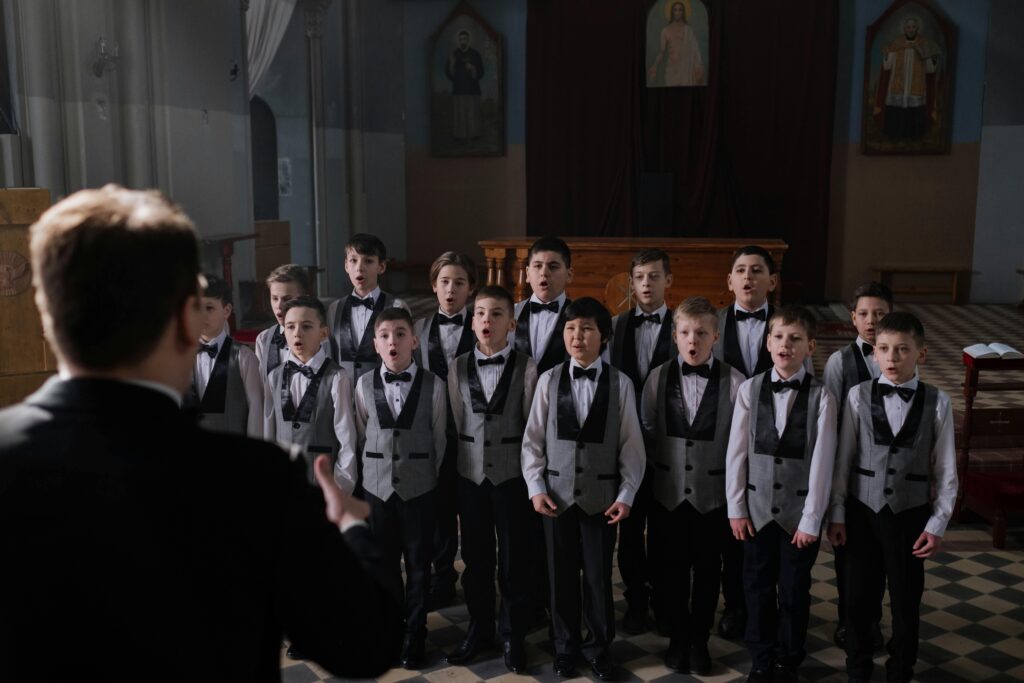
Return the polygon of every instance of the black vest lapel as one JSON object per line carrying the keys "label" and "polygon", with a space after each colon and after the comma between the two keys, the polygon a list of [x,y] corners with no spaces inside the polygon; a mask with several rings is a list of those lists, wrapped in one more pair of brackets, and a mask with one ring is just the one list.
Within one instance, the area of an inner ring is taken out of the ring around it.
{"label": "black vest lapel", "polygon": [[447,360],[442,347],[440,337],[440,327],[438,314],[434,313],[431,317],[428,329],[427,342],[427,355],[431,371],[440,376],[447,378]]}
{"label": "black vest lapel", "polygon": [[341,309],[335,321],[335,328],[332,332],[332,338],[337,348],[338,359],[342,361],[354,360],[356,355],[356,347],[353,341],[353,334],[351,322],[351,316],[352,308],[350,300],[347,296],[341,305]]}
{"label": "black vest lapel", "polygon": [[517,320],[517,326],[515,332],[515,350],[532,357],[532,351],[530,339],[530,301],[526,300]]}
{"label": "black vest lapel", "polygon": [[373,343],[375,322],[380,312],[390,305],[390,297],[382,291],[375,304],[360,341],[355,360],[362,362],[373,362],[377,360],[377,356]]}
{"label": "black vest lapel", "polygon": [[[665,314],[652,356],[651,362],[648,367],[648,376],[650,371],[669,360],[673,356],[672,337],[673,327],[672,314],[671,310],[666,310]],[[640,392],[643,388],[638,386],[637,391]]]}
{"label": "black vest lapel", "polygon": [[766,312],[766,320],[756,367],[753,374],[757,374],[768,371],[772,368],[773,364],[770,353],[767,349],[768,325],[774,312],[773,306],[769,305]]}
{"label": "black vest lapel", "polygon": [[473,413],[499,415],[504,412],[505,405],[516,367],[516,353],[509,353],[504,364],[502,373],[489,403],[486,399],[478,373],[475,355],[467,359],[467,377],[469,382]]}
{"label": "black vest lapel", "polygon": [[548,340],[544,355],[538,362],[538,374],[542,373],[552,368],[562,362],[567,362],[569,358],[562,339],[565,323],[565,311],[571,300],[566,298],[561,308],[555,325]]}
{"label": "black vest lapel", "polygon": [[757,407],[757,425],[755,437],[755,452],[790,459],[803,459],[806,454],[806,435],[811,377],[807,374],[797,392],[797,396],[787,418],[785,430],[780,438],[775,426],[775,411],[770,374],[766,373],[762,384]]}
{"label": "black vest lapel", "polygon": [[637,327],[636,317],[632,309],[620,316],[615,332],[615,336],[613,348],[612,365],[628,376],[632,380],[634,388],[638,387],[642,388],[642,378],[640,378],[635,339],[635,335]]}
{"label": "black vest lapel", "polygon": [[710,374],[693,422],[690,426],[687,438],[697,441],[710,441],[714,439],[716,427],[722,364],[715,359],[712,363]]}
{"label": "black vest lapel", "polygon": [[716,423],[719,385],[722,365],[717,360],[713,361],[710,374],[692,425],[686,420],[682,390],[681,375],[679,362],[676,357],[664,371],[668,372],[666,388],[666,430],[668,436],[701,441],[713,441]]}
{"label": "black vest lapel", "polygon": [[608,418],[609,394],[611,368],[605,366],[598,378],[594,397],[584,425],[580,429],[571,388],[570,364],[565,362],[559,380],[557,399],[558,439],[589,443],[602,443],[604,436],[605,425]]}
{"label": "black vest lapel", "polygon": [[201,413],[208,414],[217,414],[225,412],[225,407],[227,392],[228,377],[233,341],[230,336],[226,336],[213,365],[207,385],[199,407]]}
{"label": "black vest lapel", "polygon": [[[859,383],[868,380],[872,378],[861,350],[855,342],[850,345],[850,353],[845,354],[844,363],[844,373],[849,373],[849,376],[856,377]],[[846,368],[845,358],[853,358],[852,367]],[[835,397],[842,401],[845,397]]]}
{"label": "black vest lapel", "polygon": [[420,397],[424,374],[426,371],[422,368],[418,368],[417,372],[404,403],[402,410],[397,419],[394,418],[384,392],[384,384],[380,371],[373,371],[374,398],[378,419],[381,428],[398,429],[411,429]]}
{"label": "black vest lapel", "polygon": [[925,396],[924,384],[919,381],[910,410],[898,434],[894,437],[885,411],[884,400],[879,389],[879,382],[877,378],[872,382],[871,403],[871,411],[875,445],[911,448],[914,444],[915,440],[923,415]]}
{"label": "black vest lapel", "polygon": [[266,362],[267,374],[282,363],[281,354],[281,350],[287,347],[285,338],[278,324],[275,324],[273,333],[267,348],[266,354]]}
{"label": "black vest lapel", "polygon": [[476,340],[475,335],[472,329],[472,309],[468,307],[464,311],[464,322],[462,332],[456,349],[455,358],[473,350]]}
{"label": "black vest lapel", "polygon": [[320,385],[329,367],[334,362],[327,357],[319,370],[309,382],[297,409],[294,406],[290,390],[290,384],[293,373],[286,367],[282,374],[281,398],[282,406],[282,417],[284,421],[306,423],[310,422],[317,403]]}
{"label": "black vest lapel", "polygon": [[724,360],[730,365],[739,369],[749,378],[758,373],[749,372],[739,345],[737,326],[737,322],[735,318],[735,310],[734,306],[728,306],[726,313],[726,320],[724,328],[723,350]]}

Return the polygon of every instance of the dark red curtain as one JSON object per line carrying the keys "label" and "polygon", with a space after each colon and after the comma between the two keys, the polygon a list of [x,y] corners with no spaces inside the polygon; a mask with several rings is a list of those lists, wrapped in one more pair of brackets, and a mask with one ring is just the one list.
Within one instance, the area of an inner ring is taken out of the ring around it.
{"label": "dark red curtain", "polygon": [[[785,239],[790,245],[783,273],[786,299],[820,300],[824,281],[836,71],[838,0],[705,0],[709,18],[709,85],[698,88],[646,88],[645,81],[646,16],[652,0],[528,0],[527,47],[527,213],[529,233],[563,235],[773,237]],[[660,187],[669,207],[652,224],[650,203]]]}

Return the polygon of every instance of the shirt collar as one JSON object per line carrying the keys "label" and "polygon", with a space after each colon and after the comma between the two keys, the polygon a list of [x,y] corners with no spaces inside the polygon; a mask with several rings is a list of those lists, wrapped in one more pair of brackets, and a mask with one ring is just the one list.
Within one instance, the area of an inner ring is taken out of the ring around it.
{"label": "shirt collar", "polygon": [[[709,368],[713,365],[714,359],[714,354],[711,354],[707,360],[701,364],[709,367]],[[677,354],[677,358],[681,369],[684,364],[686,364],[684,358],[681,354]]]}
{"label": "shirt collar", "polygon": [[863,344],[867,344],[873,347],[875,346],[867,342],[859,335],[858,335],[855,342],[857,347],[863,355]]}
{"label": "shirt collar", "polygon": [[228,329],[226,326],[222,330],[218,336],[206,343],[211,344],[216,344],[218,349],[223,348],[224,341],[227,336]]}
{"label": "shirt collar", "polygon": [[465,318],[468,314],[468,306],[464,306],[461,310],[450,316],[446,313],[439,307],[438,308],[437,315],[443,316],[446,318],[450,318],[454,317],[458,315],[463,315],[465,321]]}
{"label": "shirt collar", "polygon": [[510,355],[512,348],[512,344],[507,344],[504,348],[491,356],[488,356],[481,352],[478,345],[474,347],[474,356],[477,361],[501,356],[506,358]]}
{"label": "shirt collar", "polygon": [[884,374],[879,377],[879,384],[885,384],[896,387],[911,389],[916,391],[920,380],[916,369],[913,377],[905,383],[897,385],[885,376]]}
{"label": "shirt collar", "polygon": [[366,296],[360,296],[353,291],[350,295],[358,299],[364,300],[371,297],[374,302],[377,301],[381,293],[380,287],[378,285],[371,293]]}
{"label": "shirt collar", "polygon": [[[801,366],[797,372],[785,381],[796,381],[802,384],[805,376],[807,372],[805,367]],[[775,368],[773,367],[771,371],[771,381],[779,381],[782,379]]]}
{"label": "shirt collar", "polygon": [[734,312],[745,312],[754,313],[758,311],[763,310],[767,313],[768,305],[767,299],[761,306],[756,309],[752,311],[748,311],[741,306],[738,302],[734,303]]}
{"label": "shirt collar", "polygon": [[321,367],[326,360],[326,353],[323,348],[323,346],[321,346],[311,359],[307,363],[303,363],[289,351],[288,354],[288,360],[297,364],[298,365],[308,367],[315,373],[319,371]]}
{"label": "shirt collar", "polygon": [[[664,322],[667,311],[667,304],[663,303],[660,307],[651,313],[658,315],[662,322]],[[634,317],[641,316],[645,316],[650,314],[643,311],[641,307],[637,305],[634,310]]]}
{"label": "shirt collar", "polygon": [[[402,370],[396,372],[409,372],[411,381],[415,379],[418,369],[415,360],[413,360],[408,367]],[[395,371],[388,368],[385,363],[382,362],[379,369],[380,376],[384,378],[386,373],[394,373]]]}
{"label": "shirt collar", "polygon": [[[600,356],[586,369],[597,368],[596,378],[600,378],[603,371],[603,362]],[[576,367],[584,369],[582,365],[580,365],[574,358],[570,360],[570,369]]]}
{"label": "shirt collar", "polygon": [[[566,297],[566,293],[563,291],[555,300],[558,304],[559,312],[563,308]],[[552,302],[544,302],[539,299],[536,294],[532,294],[529,301],[538,303],[547,304]]]}

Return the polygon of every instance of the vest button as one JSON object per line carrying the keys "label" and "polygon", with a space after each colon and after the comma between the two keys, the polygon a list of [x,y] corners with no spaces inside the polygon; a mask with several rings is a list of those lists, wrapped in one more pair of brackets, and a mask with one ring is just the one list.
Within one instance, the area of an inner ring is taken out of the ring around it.
{"label": "vest button", "polygon": [[688,495],[692,493],[692,489],[688,487],[684,489],[684,493]]}
{"label": "vest button", "polygon": [[899,450],[897,446],[891,446],[889,450],[889,455],[893,455],[897,454]]}
{"label": "vest button", "polygon": [[893,493],[893,489],[887,487],[887,488],[884,489],[884,494],[887,495],[887,496],[892,494]]}
{"label": "vest button", "polygon": [[292,424],[292,428],[295,429],[300,429],[301,426],[299,422],[295,422],[293,423]]}
{"label": "vest button", "polygon": [[398,461],[400,458],[399,453],[398,455],[397,453],[392,456],[393,461]]}
{"label": "vest button", "polygon": [[774,459],[774,463],[777,465],[781,465],[782,463],[782,459],[777,457],[775,458]]}
{"label": "vest button", "polygon": [[575,496],[580,496],[582,492],[581,489],[574,489],[573,494]]}
{"label": "vest button", "polygon": [[584,442],[581,441],[576,444],[577,449],[583,450],[585,447],[585,446]]}
{"label": "vest button", "polygon": [[773,514],[777,514],[780,512],[780,508],[776,507],[772,507],[771,509],[771,513]]}
{"label": "vest button", "polygon": [[692,447],[694,446],[694,442],[690,440],[687,440],[685,445],[687,446],[685,447]]}
{"label": "vest button", "polygon": [[486,467],[491,468],[493,467],[493,463],[486,463]]}
{"label": "vest button", "polygon": [[685,466],[685,470],[687,471],[691,471],[693,470],[693,466],[688,464],[688,465]]}
{"label": "vest button", "polygon": [[393,433],[393,438],[399,438],[401,434],[402,433],[398,430],[394,430]]}
{"label": "vest button", "polygon": [[782,485],[779,483],[777,482],[773,484],[773,489],[778,490],[782,489]]}
{"label": "vest button", "polygon": [[484,442],[484,446],[491,446],[491,442],[489,440],[485,440]]}
{"label": "vest button", "polygon": [[485,420],[489,422],[493,420],[493,416],[489,414],[488,413],[485,417]]}
{"label": "vest button", "polygon": [[581,467],[577,467],[576,466],[575,471],[577,474],[581,474],[583,472],[583,468]]}
{"label": "vest button", "polygon": [[889,468],[886,472],[890,475],[894,475],[896,474],[896,470],[893,468]]}
{"label": "vest button", "polygon": [[354,364],[354,368],[356,369],[360,369],[362,366],[363,365],[359,362],[355,362]]}
{"label": "vest button", "polygon": [[392,483],[395,484],[399,483],[400,480],[399,477],[395,476],[396,477],[392,477]]}

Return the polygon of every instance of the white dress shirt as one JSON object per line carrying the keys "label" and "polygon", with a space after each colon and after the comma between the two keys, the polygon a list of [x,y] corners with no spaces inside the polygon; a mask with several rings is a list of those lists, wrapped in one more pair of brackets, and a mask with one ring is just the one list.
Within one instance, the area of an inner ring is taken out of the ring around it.
{"label": "white dress shirt", "polygon": [[[555,299],[558,304],[558,313],[545,310],[530,314],[529,323],[529,329],[531,348],[533,358],[538,361],[543,357],[549,342],[561,344],[562,340],[552,340],[551,336],[555,328],[559,315],[564,308],[567,294],[563,293]],[[529,306],[530,302],[547,303],[542,301],[534,294],[524,305]],[[509,336],[514,344],[514,330]]]}
{"label": "white dress shirt", "polygon": [[[798,527],[799,531],[818,537],[828,509],[836,447],[836,403],[828,390],[823,387],[817,415],[817,437],[812,452],[808,480],[808,490]],[[753,378],[742,383],[738,393],[732,422],[726,462],[726,492],[728,504],[728,514],[731,519],[749,518],[746,498],[747,492],[747,460],[753,448],[750,438],[750,414],[757,409],[759,397],[752,394]],[[772,392],[776,429],[781,438],[790,412],[799,391],[787,389],[777,393]],[[803,367],[788,380],[795,380],[802,383],[807,371]],[[772,382],[781,380],[774,367],[769,375]]]}
{"label": "white dress shirt", "polygon": [[[619,399],[619,471],[621,479],[617,501],[632,506],[636,492],[643,477],[646,464],[645,449],[636,409],[634,391],[631,380],[625,374],[620,372],[618,385]],[[522,449],[522,466],[530,497],[548,493],[543,474],[547,461],[545,453],[550,384],[559,381],[561,364],[542,374],[538,380],[525,430]],[[582,378],[570,382],[579,423],[581,427],[589,413],[597,382]],[[590,367],[598,367],[598,379],[605,370],[603,361],[599,358]],[[570,362],[570,377],[573,367],[581,367],[573,358]]]}
{"label": "white dress shirt", "polygon": [[[639,374],[640,378],[646,377],[650,369],[650,365],[661,329],[662,325],[649,322],[644,322],[638,325],[634,333],[634,338]],[[659,308],[651,313],[658,315],[662,324],[668,312],[667,305],[663,303]],[[634,311],[634,317],[648,315],[638,305]]]}
{"label": "white dress shirt", "polygon": [[[446,324],[444,325],[438,324],[440,344],[447,363],[450,366],[454,360],[458,347],[464,329],[463,325]],[[463,315],[463,323],[465,323],[465,318],[469,316],[468,308],[464,308],[454,315]],[[455,316],[449,316],[439,309],[436,315],[448,318]],[[426,344],[426,340],[420,339],[421,346]],[[428,334],[429,330],[424,330],[424,334]]]}
{"label": "white dress shirt", "polygon": [[[354,340],[357,345],[362,339],[373,312],[372,308],[368,308],[364,306],[351,306],[351,324],[354,335]],[[335,322],[334,316],[339,315],[345,299],[339,299],[329,308],[328,325],[333,332]],[[371,293],[364,297],[358,295],[353,291],[350,296],[360,300],[372,299],[374,306],[383,293],[378,285]],[[393,298],[392,307],[409,309],[404,300]]]}
{"label": "white dress shirt", "polygon": [[[333,430],[339,444],[338,463],[345,462],[355,464],[355,442],[356,434],[352,406],[352,382],[350,376],[342,370],[335,374],[330,389],[334,407]],[[267,441],[276,439],[276,421],[274,411],[273,387],[268,387],[263,410],[264,434]],[[297,409],[311,381],[300,372],[293,372],[290,380],[289,387],[293,405]],[[282,363],[293,362],[298,365],[309,367],[314,373],[318,373],[328,356],[322,346],[307,363],[302,363],[289,352],[283,352]],[[355,485],[344,490],[351,493]],[[322,420],[326,416],[319,416]]]}
{"label": "white dress shirt", "polygon": [[[434,382],[434,387],[431,399],[432,408],[431,427],[434,443],[436,467],[439,473],[447,445],[447,421],[448,401],[446,383],[439,379]],[[366,428],[370,411],[376,409],[371,382],[369,393],[364,392],[364,384],[357,381],[353,406],[356,431],[356,452],[362,453],[366,438]],[[397,418],[406,400],[418,370],[416,363],[412,362],[409,366],[400,372],[410,372],[412,382],[384,382],[385,396],[393,415]],[[339,458],[335,471],[335,479],[341,487],[350,492],[354,489],[357,475],[356,461],[354,457],[349,461],[344,462]],[[383,379],[385,372],[394,372],[382,363],[378,371]]]}
{"label": "white dress shirt", "polygon": [[[197,353],[194,365],[194,373],[196,389],[200,400],[204,397],[211,373],[216,361],[216,357],[212,357],[206,352],[200,349]],[[223,347],[228,331],[225,326],[218,336],[206,343],[209,344],[216,344],[218,351],[218,356]]]}
{"label": "white dress shirt", "polygon": [[[944,391],[938,391],[935,413],[929,422],[929,415],[923,415],[919,429],[933,429],[932,468],[930,475],[934,492],[933,511],[924,530],[935,536],[943,536],[951,516],[956,498],[958,483],[956,468],[956,456],[953,418],[949,396]],[[854,386],[848,393],[846,407],[844,411],[830,505],[830,520],[834,523],[845,523],[845,501],[848,494],[849,476],[859,448],[859,419],[860,395]],[[882,397],[886,414],[893,435],[899,434],[914,401],[904,402],[897,393]],[[879,384],[886,384],[918,390],[919,378],[916,374],[912,379],[901,385],[896,385],[884,376],[879,379]]]}
{"label": "white dress shirt", "polygon": [[[664,408],[658,402],[658,385],[660,381],[661,373],[669,371],[670,363],[664,363],[653,370],[645,383],[641,398],[641,422],[649,444],[657,444],[658,415]],[[709,380],[696,374],[682,375],[684,359],[677,355],[684,408],[687,421],[692,424],[700,405]],[[734,403],[740,387],[746,380],[743,374],[735,368],[730,368],[730,400]],[[710,368],[714,360],[712,355],[704,364]]]}
{"label": "white dress shirt", "polygon": [[[507,344],[503,349],[491,356],[487,356],[476,347],[473,352],[474,362],[484,359],[501,356],[506,359],[505,364],[494,364],[482,366],[477,364],[476,369],[485,398],[489,402],[494,394],[512,351],[512,346]],[[448,388],[455,426],[461,425],[466,410],[471,410],[473,406],[465,406],[462,401],[457,370],[455,363],[449,363]],[[538,378],[536,361],[531,358],[526,357],[527,366],[524,377],[524,390],[522,400],[523,415],[529,415]]]}
{"label": "white dress shirt", "polygon": [[[756,368],[763,342],[767,324],[767,320],[763,321],[753,318],[748,318],[742,321],[736,319],[736,329],[739,347],[748,373],[753,373]],[[734,313],[741,312],[754,313],[761,310],[765,311],[766,317],[768,312],[768,305],[767,301],[760,307],[752,311],[747,311],[737,303],[734,304]]]}

